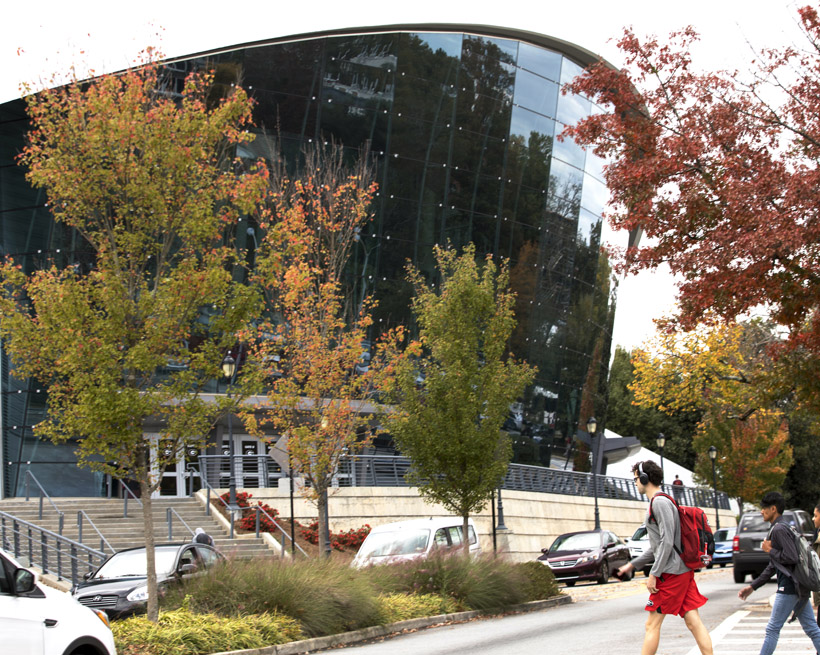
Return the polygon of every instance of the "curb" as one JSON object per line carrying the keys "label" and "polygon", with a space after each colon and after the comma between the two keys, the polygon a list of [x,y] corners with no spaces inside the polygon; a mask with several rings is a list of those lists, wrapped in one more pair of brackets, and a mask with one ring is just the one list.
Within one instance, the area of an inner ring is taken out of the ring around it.
{"label": "curb", "polygon": [[375,626],[353,631],[256,649],[225,651],[211,655],[302,655],[339,646],[344,646],[368,640],[444,624],[466,622],[475,618],[515,614],[541,610],[572,603],[572,598],[566,595],[563,595],[510,607],[502,610],[486,611],[476,610],[407,620],[381,626]]}

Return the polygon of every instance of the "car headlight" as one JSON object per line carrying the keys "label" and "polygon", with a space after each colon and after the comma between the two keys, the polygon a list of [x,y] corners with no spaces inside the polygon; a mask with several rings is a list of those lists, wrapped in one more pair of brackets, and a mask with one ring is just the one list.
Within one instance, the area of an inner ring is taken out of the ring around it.
{"label": "car headlight", "polygon": [[595,560],[599,557],[597,552],[589,551],[589,552],[582,554],[577,561],[578,564],[584,563]]}
{"label": "car headlight", "polygon": [[144,601],[148,599],[147,585],[143,585],[132,590],[127,596],[126,599],[133,602],[138,601]]}
{"label": "car headlight", "polygon": [[110,624],[109,619],[106,612],[97,609],[89,608],[93,611],[96,616],[110,629]]}

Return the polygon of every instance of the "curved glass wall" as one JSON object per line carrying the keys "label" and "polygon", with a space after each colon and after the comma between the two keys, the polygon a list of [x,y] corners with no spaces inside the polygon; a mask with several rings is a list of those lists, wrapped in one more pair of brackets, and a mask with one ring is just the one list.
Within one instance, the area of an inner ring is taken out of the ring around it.
{"label": "curved glass wall", "polygon": [[[430,276],[434,275],[433,245],[449,242],[458,247],[473,241],[479,251],[509,258],[519,324],[510,342],[513,353],[537,366],[539,375],[505,426],[516,439],[515,460],[524,463],[548,465],[553,448],[563,450],[576,429],[581,412],[605,415],[605,385],[613,314],[608,263],[600,251],[601,213],[607,195],[601,177],[601,161],[568,139],[557,138],[564,127],[598,109],[585,97],[560,93],[560,87],[583,69],[565,54],[522,41],[479,34],[410,31],[333,36],[236,48],[171,64],[181,72],[205,65],[216,68],[218,82],[240,81],[253,94],[259,135],[247,154],[263,156],[270,138],[277,135],[286,153],[296,156],[303,144],[332,137],[354,152],[367,145],[376,161],[379,190],[372,223],[353,254],[348,281],[355,299],[373,292],[379,301],[374,329],[410,322],[410,289],[403,276],[407,259]],[[3,254],[26,255],[26,266],[35,267],[43,254],[74,250],[73,236],[53,224],[39,194],[28,187],[12,158],[20,149],[26,123],[22,101],[0,104],[0,248]],[[45,406],[34,382],[21,384],[8,376],[8,362],[2,358],[4,493],[20,495],[23,470],[30,467],[36,474],[62,462],[69,447],[35,442],[30,429]],[[63,494],[92,495],[101,491],[93,474],[76,472],[76,484],[67,482]]]}

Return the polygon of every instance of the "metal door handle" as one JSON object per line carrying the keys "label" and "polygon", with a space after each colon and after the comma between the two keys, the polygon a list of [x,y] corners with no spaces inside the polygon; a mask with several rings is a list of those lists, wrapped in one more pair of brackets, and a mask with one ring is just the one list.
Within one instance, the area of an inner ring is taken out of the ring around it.
{"label": "metal door handle", "polygon": [[54,627],[58,624],[58,620],[52,619],[45,619],[44,621],[44,625],[48,628]]}

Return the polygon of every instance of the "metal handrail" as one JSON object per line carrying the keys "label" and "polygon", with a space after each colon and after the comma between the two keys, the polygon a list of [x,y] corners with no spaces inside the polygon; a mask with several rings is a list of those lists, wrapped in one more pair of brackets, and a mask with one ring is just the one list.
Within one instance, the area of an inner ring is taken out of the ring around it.
{"label": "metal handrail", "polygon": [[[309,555],[300,547],[298,543],[294,542],[284,529],[268,512],[258,505],[254,507],[249,509],[255,509],[255,527],[256,537],[259,538],[260,534],[260,513],[265,515],[285,537],[292,541],[292,545],[296,547],[304,556],[309,558]],[[283,545],[283,556],[284,554],[284,543]]]}
{"label": "metal handrail", "polygon": [[39,499],[39,507],[38,520],[42,520],[43,516],[43,496],[47,499],[57,513],[58,515],[59,534],[62,535],[64,524],[64,513],[57,506],[34,475],[30,470],[25,470],[25,500],[28,502],[30,498],[29,489],[29,480],[32,480],[37,486],[40,492]]}
{"label": "metal handrail", "polygon": [[[4,512],[0,511],[0,546],[15,557],[26,556],[30,566],[37,566],[46,574],[56,575],[58,580],[64,580],[64,573],[69,573],[72,584],[76,585],[80,580],[79,568],[86,568],[88,572],[94,571],[108,557],[105,553],[91,548],[83,544]],[[69,560],[70,571],[64,571],[64,557]]]}
{"label": "metal handrail", "polygon": [[235,520],[234,513],[229,506],[221,497],[202,474],[197,467],[191,464],[190,464],[185,468],[190,472],[199,473],[201,481],[206,487],[206,515],[210,517],[210,512],[211,504],[210,500],[212,490],[218,500],[223,504],[230,519],[230,538],[234,539],[234,524]]}
{"label": "metal handrail", "polygon": [[104,552],[104,545],[108,547],[114,555],[117,551],[108,541],[96,526],[92,520],[83,509],[77,511],[78,540],[81,544],[83,540],[82,535],[83,517],[87,520],[91,527],[97,534],[100,538],[100,551]]}
{"label": "metal handrail", "polygon": [[166,517],[168,529],[168,537],[169,541],[173,540],[173,534],[172,521],[174,514],[177,518],[189,532],[193,536],[194,532],[187,523],[174,508],[168,507],[166,510]]}
{"label": "metal handrail", "polygon": [[139,497],[137,497],[134,493],[123,480],[119,478],[115,478],[120,482],[120,487],[126,491],[123,497],[124,501],[123,512],[123,518],[128,518],[128,498],[129,494],[142,508],[142,503]]}

